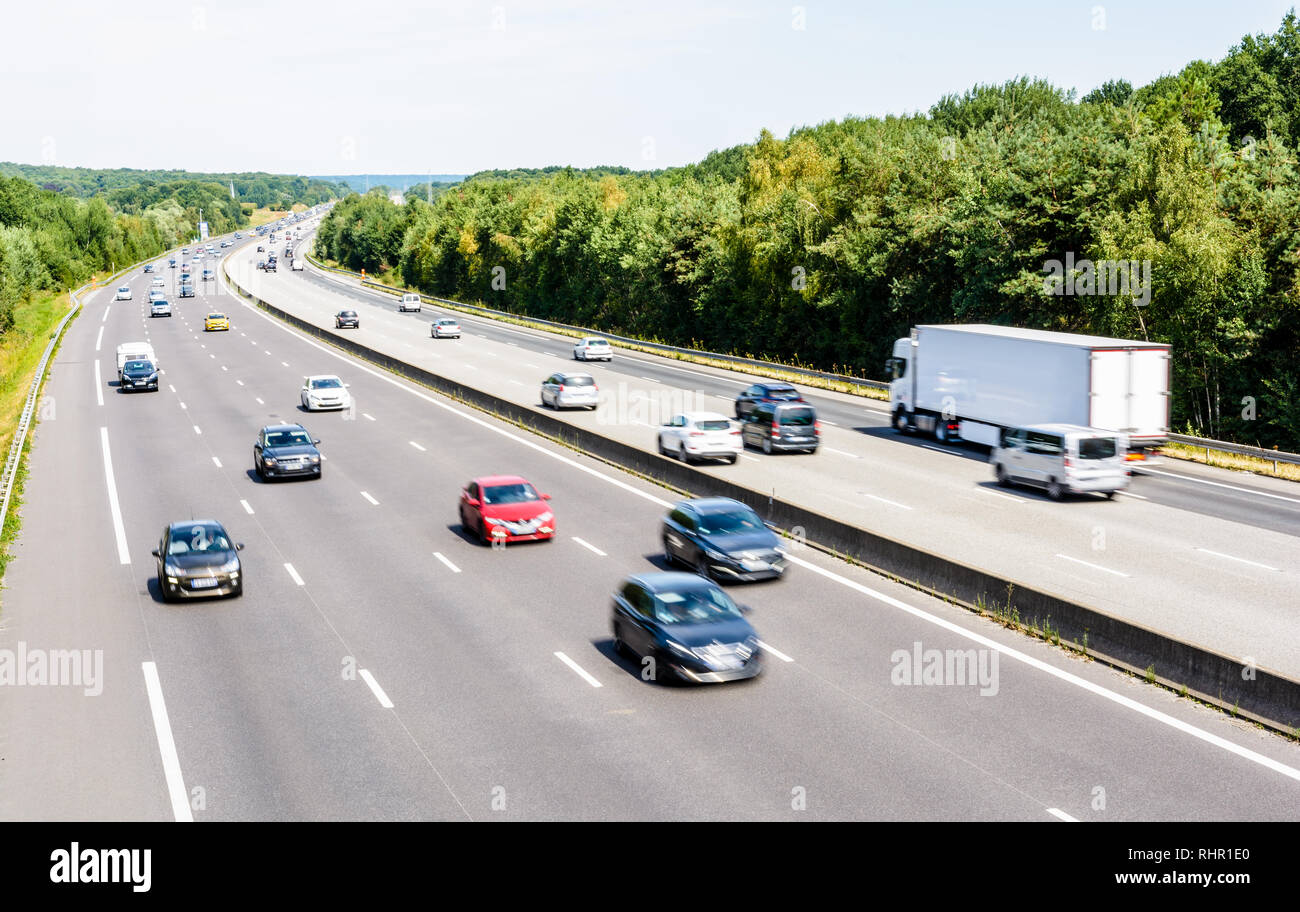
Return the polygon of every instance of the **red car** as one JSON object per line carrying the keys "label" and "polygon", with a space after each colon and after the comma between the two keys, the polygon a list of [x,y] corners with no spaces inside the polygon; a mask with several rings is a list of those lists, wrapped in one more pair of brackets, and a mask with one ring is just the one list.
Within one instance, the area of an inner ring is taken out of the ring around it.
{"label": "red car", "polygon": [[539,540],[551,540],[555,534],[555,518],[548,503],[550,495],[540,494],[524,477],[501,475],[475,478],[462,490],[459,503],[460,519],[464,530],[482,539],[485,543]]}

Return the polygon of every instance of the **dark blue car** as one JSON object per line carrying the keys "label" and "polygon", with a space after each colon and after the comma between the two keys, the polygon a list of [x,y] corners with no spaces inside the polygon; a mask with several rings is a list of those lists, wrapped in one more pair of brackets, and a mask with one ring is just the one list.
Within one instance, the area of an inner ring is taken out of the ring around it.
{"label": "dark blue car", "polygon": [[762,672],[761,645],[756,632],[742,614],[749,609],[739,606],[715,583],[690,573],[654,572],[627,577],[613,594],[612,623],[615,650],[621,655],[638,659],[645,678],[663,682],[676,679],[694,683],[713,683],[751,678]]}
{"label": "dark blue car", "polygon": [[698,574],[709,579],[744,581],[776,578],[784,575],[787,565],[780,539],[749,506],[729,498],[703,498],[678,502],[663,520],[662,538],[665,558],[669,564],[679,562],[695,569]]}

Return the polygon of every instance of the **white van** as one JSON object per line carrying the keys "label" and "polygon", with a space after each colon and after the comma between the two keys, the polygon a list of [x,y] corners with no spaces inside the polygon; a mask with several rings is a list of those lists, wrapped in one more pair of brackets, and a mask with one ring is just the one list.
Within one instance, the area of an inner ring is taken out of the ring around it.
{"label": "white van", "polygon": [[120,383],[123,378],[123,367],[127,361],[136,360],[145,360],[153,363],[156,368],[158,364],[152,345],[147,342],[130,342],[121,344],[117,348],[117,368]]}
{"label": "white van", "polygon": [[421,308],[421,298],[419,294],[411,293],[407,293],[403,295],[399,305],[399,312],[405,312],[409,311],[420,312]]}
{"label": "white van", "polygon": [[1046,424],[1007,430],[1003,437],[1002,445],[993,449],[990,458],[998,482],[1003,485],[1018,483],[1042,487],[1052,499],[1059,500],[1064,493],[1098,492],[1112,499],[1115,492],[1128,487],[1131,475],[1126,459],[1127,442],[1123,435],[1108,431],[1068,424]]}

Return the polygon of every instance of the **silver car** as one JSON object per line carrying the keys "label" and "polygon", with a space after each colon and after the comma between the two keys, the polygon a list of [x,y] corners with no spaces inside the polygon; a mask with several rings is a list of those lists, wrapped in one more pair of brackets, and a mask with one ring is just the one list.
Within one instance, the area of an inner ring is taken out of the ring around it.
{"label": "silver car", "polygon": [[460,338],[461,332],[460,324],[455,319],[443,318],[433,322],[431,325],[431,338]]}
{"label": "silver car", "polygon": [[1066,493],[1100,493],[1112,499],[1115,492],[1128,487],[1131,474],[1125,458],[1126,442],[1124,436],[1108,431],[1067,424],[1045,424],[1008,430],[1003,436],[1002,445],[993,449],[990,458],[998,484],[1020,483],[1044,488],[1052,500],[1058,500]]}
{"label": "silver car", "polygon": [[543,405],[558,409],[574,407],[585,407],[593,410],[597,408],[599,390],[594,379],[590,374],[580,373],[556,372],[544,380],[541,389],[541,401]]}

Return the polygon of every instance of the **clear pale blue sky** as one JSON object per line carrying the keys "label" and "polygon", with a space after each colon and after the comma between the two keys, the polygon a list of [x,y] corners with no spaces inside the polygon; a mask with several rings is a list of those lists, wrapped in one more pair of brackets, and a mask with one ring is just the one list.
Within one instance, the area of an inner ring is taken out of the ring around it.
{"label": "clear pale blue sky", "polygon": [[925,110],[942,95],[1027,74],[1085,93],[1111,77],[1141,85],[1196,58],[1219,59],[1246,33],[1274,32],[1295,0],[1222,2],[1042,2],[927,0],[904,2],[616,2],[492,0],[450,3],[326,0],[308,4],[142,0],[111,3],[52,1],[5,6],[6,56],[0,58],[0,98],[4,99],[0,160],[87,166],[325,173],[466,173],[481,169],[559,164],[664,167],[699,160],[711,150],[751,140],[765,127],[782,136],[795,126],[844,117]]}

